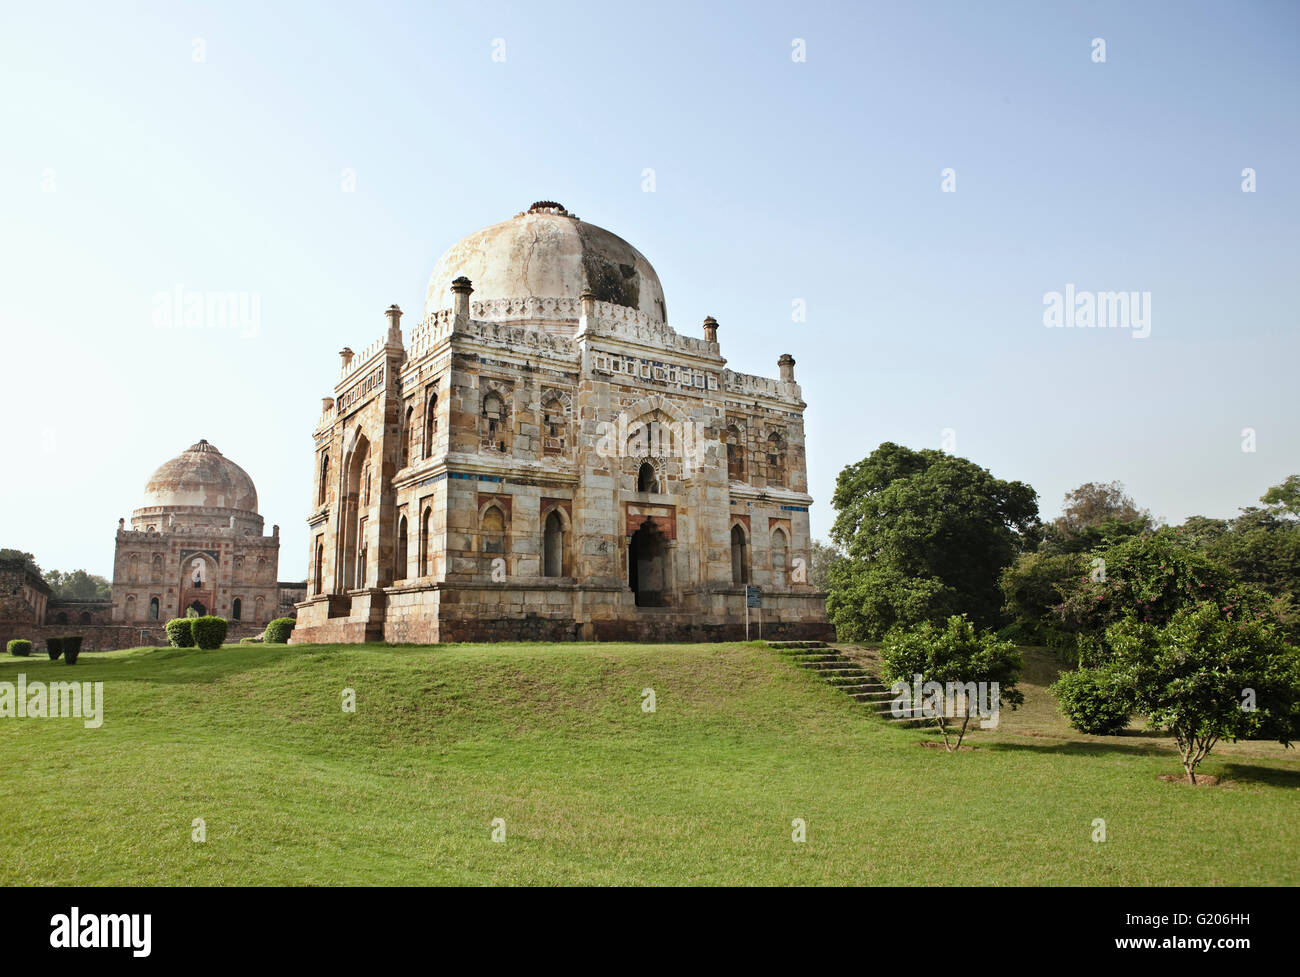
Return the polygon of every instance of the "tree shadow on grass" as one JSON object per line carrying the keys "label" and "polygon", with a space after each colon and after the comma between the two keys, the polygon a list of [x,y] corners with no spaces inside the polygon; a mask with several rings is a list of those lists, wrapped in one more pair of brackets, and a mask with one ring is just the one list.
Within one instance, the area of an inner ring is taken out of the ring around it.
{"label": "tree shadow on grass", "polygon": [[1143,744],[1134,744],[1069,740],[1059,741],[1036,741],[1030,740],[1024,743],[1003,741],[978,744],[983,748],[993,752],[1000,751],[1015,752],[1024,751],[1086,757],[1101,757],[1119,754],[1138,756],[1157,756],[1172,755],[1173,751],[1149,743]]}
{"label": "tree shadow on grass", "polygon": [[1227,762],[1221,764],[1220,779],[1242,783],[1255,783],[1291,789],[1300,790],[1300,771],[1286,770],[1269,767]]}

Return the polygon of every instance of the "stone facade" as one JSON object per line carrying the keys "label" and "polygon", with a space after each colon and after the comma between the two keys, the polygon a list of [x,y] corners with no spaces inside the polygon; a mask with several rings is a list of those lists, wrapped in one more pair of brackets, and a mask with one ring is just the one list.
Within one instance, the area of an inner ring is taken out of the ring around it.
{"label": "stone facade", "polygon": [[[399,308],[389,307],[385,333],[360,355],[343,350],[341,372],[316,428],[307,598],[299,607],[294,642],[517,640],[722,640],[744,636],[746,584],[761,588],[764,637],[831,638],[822,595],[807,582],[810,545],[802,396],[787,354],[774,380],[727,370],[713,318],[704,320],[704,338],[680,335],[668,325],[662,289],[648,261],[624,241],[546,202],[465,239],[446,253],[431,277],[424,318],[404,338]],[[468,270],[489,286],[478,300]]]}
{"label": "stone facade", "polygon": [[9,640],[16,638],[31,640],[31,631],[44,620],[52,592],[48,584],[21,559],[0,559],[0,654]]}
{"label": "stone facade", "polygon": [[278,579],[279,526],[264,537],[262,517],[257,513],[257,493],[250,477],[206,441],[201,441],[158,469],[146,485],[144,505],[134,511],[129,529],[121,519],[117,531],[112,590],[112,623],[140,628],[185,615],[192,608],[197,614],[214,614],[257,631],[279,613],[280,597]]}

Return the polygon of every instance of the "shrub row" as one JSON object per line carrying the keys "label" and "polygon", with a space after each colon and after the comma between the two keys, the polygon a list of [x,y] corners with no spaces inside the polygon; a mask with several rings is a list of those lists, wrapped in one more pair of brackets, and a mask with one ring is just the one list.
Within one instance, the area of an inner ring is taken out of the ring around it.
{"label": "shrub row", "polygon": [[197,647],[203,650],[214,650],[220,648],[227,636],[228,624],[226,619],[214,616],[172,619],[166,623],[165,628],[171,646],[180,648]]}
{"label": "shrub row", "polygon": [[[46,649],[51,661],[63,658],[66,664],[74,665],[79,655],[83,636],[69,636],[46,638]],[[31,654],[33,646],[31,641],[24,639],[14,639],[7,643],[10,654],[22,657],[26,657]]]}

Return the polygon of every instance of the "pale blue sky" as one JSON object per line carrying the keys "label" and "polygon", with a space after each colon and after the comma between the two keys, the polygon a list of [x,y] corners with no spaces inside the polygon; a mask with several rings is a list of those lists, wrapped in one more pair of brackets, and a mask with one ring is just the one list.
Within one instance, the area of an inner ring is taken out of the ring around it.
{"label": "pale blue sky", "polygon": [[[674,328],[694,336],[713,314],[731,368],[770,376],[789,351],[805,393],[814,534],[827,534],[835,473],[885,440],[932,448],[953,428],[957,453],[1037,488],[1045,517],[1057,513],[1063,492],[1087,480],[1121,479],[1140,503],[1173,522],[1193,513],[1227,516],[1300,467],[1296,321],[1300,8],[1291,3],[490,4],[6,3],[0,22],[0,308],[8,437],[0,544],[33,550],[42,566],[110,574],[116,519],[130,514],[153,467],[205,437],[254,476],[267,522],[282,525],[281,579],[304,578],[313,426],[336,377],[339,347],[361,348],[379,336],[392,301],[416,319],[438,254],[465,234],[549,198],[628,239],[657,267]],[[1151,292],[1152,335],[1043,328],[1043,294],[1065,288]],[[259,330],[156,328],[153,297],[175,289],[257,294]],[[1241,193],[1243,168],[1257,170],[1258,192]],[[945,167],[957,171],[957,193],[939,192]],[[806,40],[807,63],[791,61],[792,39]],[[1106,39],[1106,63],[1092,62],[1092,38]],[[807,301],[807,322],[791,322],[793,299]],[[1241,451],[1244,427],[1256,429],[1257,451]],[[656,192],[642,192],[643,169],[655,169]],[[355,171],[356,192],[341,191],[343,170]]]}

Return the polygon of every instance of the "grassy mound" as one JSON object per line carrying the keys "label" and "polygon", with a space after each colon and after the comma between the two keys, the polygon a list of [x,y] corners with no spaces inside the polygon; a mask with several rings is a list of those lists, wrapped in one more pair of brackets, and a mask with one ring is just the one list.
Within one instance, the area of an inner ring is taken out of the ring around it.
{"label": "grassy mound", "polygon": [[[1294,817],[1300,762],[1275,744],[1224,744],[1204,766],[1226,784],[1200,791],[1158,779],[1181,771],[1167,741],[1151,736],[1090,737],[1068,730],[1044,689],[1056,672],[1047,656],[1029,653],[1025,705],[958,755],[919,747],[929,734],[892,728],[762,645],[568,645],[352,646],[227,646],[221,650],[147,649],[81,657],[75,679],[104,682],[104,725],[91,731],[74,719],[0,719],[0,881],[5,884],[560,883],[825,883],[1114,884],[1300,883],[1300,825]],[[0,681],[67,681],[61,662],[0,659]],[[1108,841],[1092,842],[1093,819],[1106,819]],[[795,818],[806,821],[807,843],[790,840]],[[341,709],[343,690],[355,690],[356,713]],[[656,712],[641,709],[646,688],[655,689]],[[497,817],[505,821],[505,842],[490,838]],[[207,841],[191,840],[201,817]]]}

